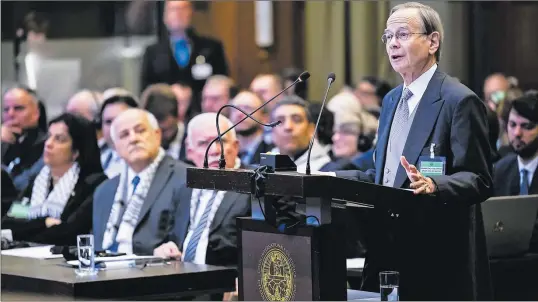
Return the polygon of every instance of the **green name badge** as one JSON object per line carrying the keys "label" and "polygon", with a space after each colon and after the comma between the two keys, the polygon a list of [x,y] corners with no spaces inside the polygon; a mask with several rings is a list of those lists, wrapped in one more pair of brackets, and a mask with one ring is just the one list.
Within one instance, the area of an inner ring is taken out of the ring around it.
{"label": "green name badge", "polygon": [[10,208],[7,214],[7,216],[15,218],[27,219],[28,218],[29,208],[29,204],[23,204],[19,202],[14,202]]}
{"label": "green name badge", "polygon": [[421,156],[419,159],[419,172],[425,176],[429,177],[434,176],[438,176],[445,175],[446,159],[445,157],[439,157]]}

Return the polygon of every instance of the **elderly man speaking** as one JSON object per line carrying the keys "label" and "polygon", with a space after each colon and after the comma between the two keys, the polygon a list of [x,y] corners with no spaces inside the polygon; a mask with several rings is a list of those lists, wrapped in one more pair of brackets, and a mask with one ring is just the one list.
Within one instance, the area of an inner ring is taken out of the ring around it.
{"label": "elderly man speaking", "polygon": [[[385,96],[380,117],[374,169],[363,172],[356,171],[336,172],[337,176],[357,179],[395,188],[412,189],[415,194],[434,194],[432,204],[423,204],[400,214],[374,209],[371,214],[370,239],[363,277],[363,289],[379,292],[379,272],[392,270],[400,272],[400,299],[405,300],[473,300],[492,299],[482,217],[480,204],[492,194],[491,158],[485,105],[472,91],[442,71],[438,65],[443,44],[443,27],[438,13],[430,7],[419,3],[407,3],[394,6],[386,23],[386,29],[381,38],[393,69],[401,75],[403,83]],[[424,166],[435,166],[437,169],[423,169]],[[414,202],[407,199],[400,202]]]}

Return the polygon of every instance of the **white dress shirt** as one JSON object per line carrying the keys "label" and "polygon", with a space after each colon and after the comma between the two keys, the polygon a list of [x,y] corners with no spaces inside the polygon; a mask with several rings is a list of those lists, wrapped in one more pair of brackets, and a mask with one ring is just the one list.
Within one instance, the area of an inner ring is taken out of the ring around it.
{"label": "white dress shirt", "polygon": [[127,202],[131,197],[133,192],[134,186],[132,182],[135,176],[139,176],[140,179],[138,183],[137,188],[141,185],[142,182],[148,179],[151,175],[149,175],[149,166],[139,173],[138,174],[129,167],[126,169],[128,169],[127,174],[128,187],[127,196]]}
{"label": "white dress shirt", "polygon": [[[189,229],[182,248],[183,253],[182,256],[182,262],[184,259],[186,250],[194,231],[204,212],[209,201],[213,197],[214,190],[200,189],[193,189],[191,197],[190,218]],[[193,263],[198,264],[206,264],[206,254],[209,241],[209,232],[214,218],[226,193],[226,191],[218,191],[209,214],[206,225],[198,243]],[[239,168],[241,164],[240,158],[236,158],[235,169]],[[198,200],[199,204],[197,206]]]}
{"label": "white dress shirt", "polygon": [[533,176],[538,165],[538,155],[536,156],[526,164],[523,164],[522,160],[519,155],[517,158],[518,160],[518,164],[520,179],[522,182],[522,175],[521,171],[524,169],[528,171],[528,185],[530,189],[530,187],[532,183]]}
{"label": "white dress shirt", "polygon": [[437,64],[434,64],[432,67],[420,76],[407,87],[404,82],[403,91],[407,88],[414,94],[408,101],[409,111],[409,115],[411,115],[417,107],[426,90],[428,85],[434,74],[437,68]]}

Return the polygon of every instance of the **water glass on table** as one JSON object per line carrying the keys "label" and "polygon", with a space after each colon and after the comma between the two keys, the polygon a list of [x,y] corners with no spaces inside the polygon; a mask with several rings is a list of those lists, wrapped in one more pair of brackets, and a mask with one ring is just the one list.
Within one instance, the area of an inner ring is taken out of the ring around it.
{"label": "water glass on table", "polygon": [[399,290],[399,273],[395,271],[384,271],[379,273],[380,283],[380,289],[381,301],[398,301],[399,299],[398,288]]}
{"label": "water glass on table", "polygon": [[95,267],[94,243],[94,239],[93,235],[89,234],[90,235],[77,235],[77,252],[79,264],[79,268],[75,270],[76,274],[80,276],[92,276],[97,274],[97,270]]}

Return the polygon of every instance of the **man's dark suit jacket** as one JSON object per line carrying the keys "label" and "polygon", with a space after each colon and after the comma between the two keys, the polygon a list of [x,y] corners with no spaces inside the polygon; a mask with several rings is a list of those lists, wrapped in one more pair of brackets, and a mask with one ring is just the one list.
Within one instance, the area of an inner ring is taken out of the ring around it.
{"label": "man's dark suit jacket", "polygon": [[[213,219],[209,232],[208,245],[206,253],[206,264],[227,266],[228,265],[238,265],[238,260],[237,240],[238,232],[236,218],[251,216],[250,195],[233,192],[226,192]],[[176,214],[174,231],[171,239],[176,243],[180,250],[183,250],[183,245],[188,233],[190,222],[191,199],[192,189],[185,186],[180,191],[179,195],[181,202],[178,210]]]}
{"label": "man's dark suit jacket", "polygon": [[[92,204],[94,203],[94,198],[93,194],[97,187],[108,178],[102,173],[98,173],[87,176],[81,176],[76,184],[72,195],[67,202],[60,218],[62,222],[61,224],[47,228],[45,224],[46,217],[33,219],[29,220],[25,219],[19,219],[5,216],[2,220],[2,228],[11,229],[13,233],[13,240],[26,241],[56,245],[76,245],[76,236],[82,234],[88,234],[91,229]],[[25,197],[31,198],[34,181],[32,180],[29,185],[21,194],[20,198]]]}
{"label": "man's dark suit jacket", "polygon": [[24,172],[27,169],[31,168],[32,165],[37,162],[42,155],[47,134],[37,127],[26,131],[25,130],[26,135],[25,139],[20,143],[11,144],[3,142],[1,143],[2,159],[2,164],[8,167],[12,161],[19,157],[20,160],[19,164],[15,165],[9,174],[13,178]]}
{"label": "man's dark suit jacket", "polygon": [[[519,168],[517,158],[517,154],[511,153],[506,156],[496,163],[494,167],[494,184],[495,196],[515,196],[519,195],[521,182]],[[538,212],[531,241],[530,252],[538,252]],[[529,195],[533,195],[538,194],[538,169],[536,169],[532,178],[531,186],[529,188]]]}
{"label": "man's dark suit jacket", "polygon": [[[174,222],[174,214],[177,210],[179,202],[179,189],[186,183],[186,171],[187,165],[175,160],[166,155],[158,167],[145,199],[138,218],[138,223],[135,228],[132,240],[133,249],[133,253],[139,255],[153,255],[153,250],[160,245],[168,240],[168,236],[172,229]],[[102,243],[107,224],[114,201],[116,191],[119,185],[120,177],[119,175],[107,181],[97,188],[94,195],[93,218],[93,227],[95,250],[103,250]]]}
{"label": "man's dark suit jacket", "polygon": [[194,79],[192,75],[191,70],[198,56],[205,56],[205,62],[211,65],[213,70],[212,74],[229,75],[228,66],[223,46],[221,42],[211,38],[198,35],[191,28],[187,33],[191,48],[190,60],[187,66],[183,68],[179,66],[174,57],[172,46],[170,40],[165,40],[152,45],[148,46],[143,57],[141,80],[141,86],[142,90],[151,84],[160,83],[174,84],[180,81],[189,85],[193,91],[193,98],[191,105],[195,111],[201,112],[200,94],[207,79],[198,80]]}
{"label": "man's dark suit jacket", "polygon": [[[497,162],[494,167],[494,171],[493,175],[494,179],[494,184],[495,196],[514,196],[519,195],[521,182],[517,156],[514,152],[507,155]],[[538,194],[538,168],[534,173],[531,185],[529,188],[529,195]]]}
{"label": "man's dark suit jacket", "polygon": [[[485,105],[471,90],[438,69],[434,74],[418,106],[403,152],[409,163],[418,166],[419,156],[428,155],[431,143],[435,143],[435,155],[446,157],[446,175],[432,177],[438,189],[434,203],[429,206],[414,207],[396,216],[378,206],[370,215],[371,231],[367,236],[367,255],[363,278],[363,288],[372,291],[379,291],[379,271],[395,270],[400,272],[400,297],[405,300],[461,300],[492,299],[492,293],[484,230],[480,204],[492,195],[491,160],[491,148],[488,138],[488,128]],[[381,185],[391,124],[402,90],[402,84],[384,97],[379,125],[378,140],[375,153],[375,168],[367,171],[347,171],[337,172],[337,176],[357,179]],[[404,169],[400,165],[395,178],[394,188],[409,188],[410,183]],[[400,202],[413,203],[412,199]],[[445,290],[439,290],[440,283]]]}
{"label": "man's dark suit jacket", "polygon": [[274,145],[266,143],[265,140],[262,139],[260,143],[258,145],[254,154],[251,158],[250,162],[242,162],[243,165],[256,165],[260,163],[260,154],[263,153],[270,152],[274,147]]}

